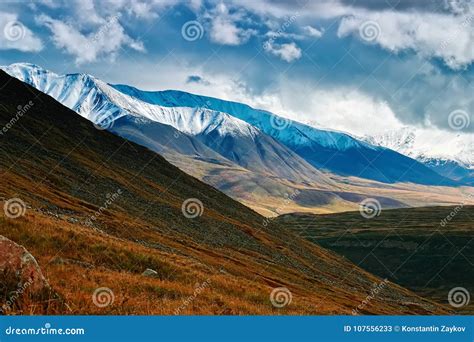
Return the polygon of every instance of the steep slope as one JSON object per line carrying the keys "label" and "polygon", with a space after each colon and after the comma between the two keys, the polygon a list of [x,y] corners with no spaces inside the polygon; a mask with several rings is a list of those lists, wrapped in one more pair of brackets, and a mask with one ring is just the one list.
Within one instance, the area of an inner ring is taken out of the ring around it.
{"label": "steep slope", "polygon": [[455,182],[439,175],[421,163],[401,154],[386,148],[360,141],[344,133],[321,130],[293,121],[279,117],[269,112],[255,109],[243,104],[172,90],[168,91],[152,92],[143,91],[126,85],[114,85],[114,87],[124,93],[146,102],[170,107],[181,106],[196,108],[208,108],[232,115],[258,128],[263,132],[271,136],[295,152],[312,165],[320,169],[325,169],[343,175],[361,177],[387,183],[404,182],[412,182],[421,184],[442,185],[453,185]]}
{"label": "steep slope", "polygon": [[465,133],[455,133],[429,129],[419,129],[408,127],[404,127],[396,130],[390,130],[383,133],[364,137],[362,139],[372,144],[389,148],[419,161],[431,168],[441,175],[461,182],[465,184],[474,184],[474,135]]}
{"label": "steep slope", "polygon": [[[69,313],[162,314],[183,313],[226,314],[273,313],[348,313],[363,300],[374,283],[380,280],[333,254],[299,238],[278,226],[266,227],[263,217],[211,187],[185,174],[152,151],[94,127],[91,123],[44,94],[0,71],[0,124],[3,128],[0,149],[0,193],[6,208],[0,219],[0,234],[24,246],[36,257],[51,286],[68,305]],[[365,310],[371,313],[399,314],[420,313],[444,313],[445,309],[389,282],[383,297],[374,299]],[[269,297],[273,287],[285,286],[292,292],[293,302],[278,312],[271,304]],[[91,298],[94,292],[105,287],[112,292],[116,302],[106,306],[96,306]],[[13,309],[31,313],[52,313],[32,303],[20,300]],[[153,278],[141,274],[147,267],[157,271]],[[12,206],[11,198],[16,198],[16,207]],[[189,303],[190,295],[195,299]]]}
{"label": "steep slope", "polygon": [[[227,114],[207,108],[192,108],[184,106],[168,107],[148,103],[122,93],[103,82],[91,76],[83,74],[58,75],[34,65],[21,63],[2,68],[11,75],[50,95],[63,104],[100,126],[128,139],[150,148],[160,153],[172,151],[205,160],[223,163],[225,159],[252,171],[300,182],[309,182],[330,183],[325,176],[292,151],[247,123]],[[180,136],[176,131],[171,130],[169,126],[182,133],[187,147],[181,146],[167,136]]]}

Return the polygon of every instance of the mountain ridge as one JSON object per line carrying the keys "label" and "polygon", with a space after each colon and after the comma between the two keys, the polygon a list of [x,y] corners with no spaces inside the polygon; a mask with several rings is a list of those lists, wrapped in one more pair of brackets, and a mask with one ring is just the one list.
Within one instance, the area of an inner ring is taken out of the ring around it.
{"label": "mountain ridge", "polygon": [[[311,158],[320,156],[339,160],[341,164],[350,169],[361,159],[370,164],[359,151],[345,148],[347,144],[340,145],[345,149],[341,154],[322,148],[315,152],[310,146],[307,150],[306,159],[301,156],[301,152],[285,145],[274,136],[265,133],[259,128],[230,114],[214,110],[211,103],[204,103],[202,107],[168,107],[174,100],[165,98],[168,106],[153,105],[121,92],[104,82],[85,74],[58,75],[34,65],[14,64],[6,70],[52,96],[93,123],[99,130],[106,130],[159,153],[182,170],[223,191],[228,195],[264,215],[271,217],[294,211],[322,213],[356,210],[364,198],[377,198],[384,208],[429,205],[453,205],[457,203],[462,188],[440,186],[436,187],[409,183],[384,183],[349,175],[342,176],[311,164]],[[394,169],[395,175],[400,171],[391,159],[371,148],[365,149]],[[221,102],[228,105],[248,108],[252,115],[260,113],[245,104]],[[335,135],[350,139],[344,133],[320,131],[329,136]],[[362,146],[369,145],[351,138],[349,145]],[[281,118],[267,114],[267,120],[280,120]],[[192,101],[194,94],[179,93]],[[162,95],[162,93],[145,93],[141,96]],[[272,129],[275,134],[288,132]],[[296,123],[289,126],[293,129],[299,127]],[[194,99],[202,102],[203,98]],[[371,168],[376,173],[378,168]]]}
{"label": "mountain ridge", "polygon": [[474,185],[474,137],[466,134],[458,133],[458,134],[427,129],[407,127],[387,131],[382,133],[361,137],[361,139],[373,144],[390,148],[419,161],[423,163],[440,174],[451,179],[458,180],[465,184]]}
{"label": "mountain ridge", "polygon": [[[126,121],[129,132],[131,127],[140,130],[143,138],[127,135],[131,140],[153,149],[157,145],[148,143],[151,141],[163,143],[161,135],[151,129],[156,127],[160,132],[166,129],[159,124],[173,127],[187,137],[190,143],[202,147],[193,151],[198,153],[200,158],[223,159],[252,170],[300,181],[314,181],[331,183],[326,177],[289,149],[263,134],[256,128],[225,113],[221,113],[204,108],[196,109],[185,107],[174,108],[149,105],[139,100],[117,91],[104,82],[86,74],[57,75],[34,65],[16,64],[5,68],[11,74],[47,93],[94,123],[121,136],[122,123]],[[263,145],[256,151],[247,147],[256,144]],[[232,149],[226,148],[229,144],[234,148],[244,149],[239,153]],[[127,116],[134,116],[133,120],[119,120]],[[235,136],[240,137],[239,144],[233,144]],[[154,150],[160,154],[163,150]],[[240,158],[245,153],[246,159]],[[267,152],[266,158],[261,157]],[[208,146],[204,149],[201,145]]]}
{"label": "mountain ridge", "polygon": [[[218,116],[225,118],[241,129],[246,124],[257,128],[280,144],[272,144],[273,149],[277,146],[287,148],[286,155],[293,153],[292,158],[300,164],[309,163],[309,165],[300,165],[301,174],[308,173],[302,170],[308,169],[312,173],[319,173],[319,169],[337,173],[343,176],[355,176],[388,183],[409,182],[431,185],[456,185],[456,182],[441,176],[424,165],[410,158],[391,150],[360,141],[345,133],[320,130],[300,123],[282,118],[266,111],[254,109],[247,105],[179,91],[145,92],[133,87],[121,85],[109,85],[97,79],[98,86],[104,92],[112,92],[111,87],[123,95],[114,94],[114,99],[123,110],[112,109],[106,104],[96,110],[100,112],[89,118],[96,123],[101,114],[114,120],[124,114],[123,109],[132,115],[139,115],[168,124],[185,133],[196,133],[196,128],[203,128],[196,124],[188,127],[180,120],[170,120],[171,116],[165,108],[179,108],[186,107],[198,109],[204,112],[210,111],[218,112]],[[74,110],[82,109],[73,107],[67,100],[61,101],[62,94],[53,94],[54,87],[50,89],[39,81],[33,80],[31,73],[46,75],[46,71],[38,72],[39,67],[25,64],[15,64],[3,68],[18,77],[45,90]],[[235,162],[240,163],[231,151],[219,150],[220,154],[225,153]],[[278,157],[283,153],[276,153],[276,159],[282,166],[287,158]],[[275,166],[270,164],[266,171],[275,172]],[[179,119],[187,115],[185,110],[178,114]],[[160,106],[158,111],[145,104]],[[202,141],[209,146],[206,136]],[[52,73],[52,77],[69,77],[61,76]],[[295,168],[287,165],[286,170]],[[88,104],[87,97],[82,101]],[[222,130],[217,135],[222,136]],[[124,96],[131,96],[125,100]],[[202,124],[202,120],[197,124]]]}
{"label": "mountain ridge", "polygon": [[[15,118],[17,108],[30,100],[34,102],[7,131],[0,149],[2,172],[0,179],[0,199],[14,198],[24,203],[24,215],[13,219],[0,212],[0,235],[22,245],[35,256],[50,285],[67,304],[67,311],[55,311],[47,304],[38,305],[34,298],[22,299],[12,308],[12,313],[49,314],[209,314],[347,314],[363,300],[374,283],[380,280],[334,254],[306,241],[278,226],[267,227],[262,216],[206,184],[184,173],[153,151],[104,130],[98,130],[92,123],[45,94],[0,71],[0,124],[4,126]],[[374,299],[366,312],[385,314],[448,313],[450,309],[415,294],[392,283],[387,283],[387,295],[382,299]],[[286,286],[293,295],[294,302],[281,311],[273,307],[269,298],[272,289]],[[117,304],[104,307],[96,306],[91,296],[95,289],[106,287],[112,292]],[[197,284],[210,284],[193,304],[182,308],[184,302],[195,290]],[[155,270],[156,277],[148,277],[142,274],[148,268]],[[192,200],[198,211],[186,210],[188,200]]]}

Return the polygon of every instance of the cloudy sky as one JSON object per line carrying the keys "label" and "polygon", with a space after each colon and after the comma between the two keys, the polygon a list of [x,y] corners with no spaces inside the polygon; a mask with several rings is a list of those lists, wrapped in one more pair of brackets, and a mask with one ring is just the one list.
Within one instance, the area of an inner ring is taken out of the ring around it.
{"label": "cloudy sky", "polygon": [[24,1],[0,2],[0,65],[29,61],[59,73],[86,72],[111,83],[124,83],[148,90],[178,89],[247,103],[309,124],[346,131],[359,135],[370,134],[407,125],[466,134],[474,133],[474,0],[412,0],[316,1],[299,0],[183,1],[98,1],[88,0],[66,1]]}

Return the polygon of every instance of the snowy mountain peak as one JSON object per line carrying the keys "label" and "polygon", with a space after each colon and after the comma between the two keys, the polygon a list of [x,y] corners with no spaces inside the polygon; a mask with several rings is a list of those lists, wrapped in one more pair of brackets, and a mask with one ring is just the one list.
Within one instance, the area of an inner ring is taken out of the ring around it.
{"label": "snowy mountain peak", "polygon": [[36,88],[50,95],[70,108],[96,124],[110,126],[112,122],[127,114],[142,120],[147,120],[172,126],[184,133],[194,135],[205,133],[215,130],[220,134],[243,135],[249,136],[258,134],[258,129],[239,119],[224,113],[205,108],[177,107],[164,107],[157,104],[151,104],[140,99],[121,92],[104,82],[90,75],[78,73],[73,74],[59,75],[32,64],[26,63],[17,63],[3,68],[8,73],[32,85]]}
{"label": "snowy mountain peak", "polygon": [[[163,124],[187,135],[193,147],[186,150],[203,151],[210,158],[211,153],[202,146],[198,148],[195,139],[223,157],[248,169],[263,170],[267,173],[297,179],[321,179],[319,168],[342,175],[366,178],[384,182],[412,182],[426,184],[452,184],[452,182],[412,159],[391,150],[374,138],[375,145],[368,141],[359,140],[345,133],[320,129],[280,117],[267,111],[255,109],[244,104],[174,90],[150,92],[124,85],[111,85],[86,74],[75,74],[59,75],[31,64],[22,63],[4,67],[5,71],[52,97],[89,120],[120,135],[153,149],[169,147],[169,141],[161,142],[163,131],[171,132]],[[390,136],[394,146],[409,146],[412,136],[406,131],[404,136]],[[182,146],[175,146],[174,150],[182,150]]]}
{"label": "snowy mountain peak", "polygon": [[206,108],[225,113],[242,120],[258,128],[265,133],[284,143],[309,147],[315,144],[329,148],[344,150],[363,146],[367,148],[377,148],[365,142],[356,139],[345,133],[315,128],[299,122],[284,118],[264,110],[255,109],[245,104],[223,100],[211,97],[198,95],[176,90],[154,91],[143,91],[131,86],[118,84],[111,86],[123,93],[151,104],[156,104],[167,107],[185,106],[195,108]]}
{"label": "snowy mountain peak", "polygon": [[474,169],[474,136],[471,134],[457,133],[425,128],[404,127],[396,130],[390,130],[383,133],[371,136],[366,136],[361,139],[373,144],[386,147],[423,162],[436,163],[450,161],[455,162],[468,169]]}

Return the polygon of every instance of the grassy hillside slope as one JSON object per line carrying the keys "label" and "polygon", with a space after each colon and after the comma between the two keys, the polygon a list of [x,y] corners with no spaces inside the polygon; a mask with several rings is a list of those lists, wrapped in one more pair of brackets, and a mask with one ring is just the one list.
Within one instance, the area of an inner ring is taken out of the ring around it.
{"label": "grassy hillside slope", "polygon": [[[0,195],[5,202],[12,198],[18,198],[25,202],[26,213],[18,219],[0,215],[0,234],[24,246],[36,257],[49,283],[66,304],[63,308],[22,298],[16,302],[13,313],[136,314],[337,314],[349,313],[366,298],[374,284],[382,281],[342,258],[288,232],[283,227],[266,225],[263,217],[213,188],[184,173],[153,152],[96,128],[92,124],[40,92],[0,72],[0,125],[2,129],[0,152]],[[446,309],[390,282],[382,294],[369,302],[364,312],[375,314],[420,314],[447,313]],[[292,302],[281,309],[273,307],[269,298],[273,288],[285,286],[292,292]],[[114,302],[104,307],[97,306],[92,299],[94,291],[104,286],[113,291]],[[190,218],[195,212],[191,210],[184,215],[181,207],[187,199],[197,199],[203,203],[202,215]],[[149,267],[158,273],[153,278],[141,274]]]}

